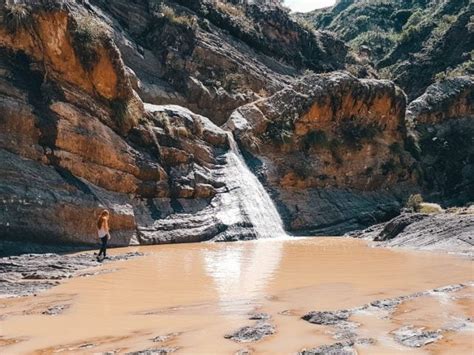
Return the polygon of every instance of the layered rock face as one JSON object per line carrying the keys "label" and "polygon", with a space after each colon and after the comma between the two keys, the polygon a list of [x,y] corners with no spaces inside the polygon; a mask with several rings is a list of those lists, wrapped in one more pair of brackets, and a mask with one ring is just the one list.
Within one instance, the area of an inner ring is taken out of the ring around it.
{"label": "layered rock face", "polygon": [[419,158],[423,172],[424,187],[426,191],[433,192],[432,198],[441,201],[448,201],[448,204],[463,204],[474,200],[474,108],[472,104],[474,100],[474,77],[456,77],[430,86],[422,96],[410,103],[407,109],[406,119],[408,123],[410,135],[413,140],[414,155]]}
{"label": "layered rock face", "polygon": [[[0,236],[7,238],[60,242],[95,242],[95,218],[102,208],[110,209],[115,244],[120,244],[198,241],[212,238],[229,228],[215,217],[215,209],[224,209],[218,202],[210,203],[214,196],[225,189],[225,182],[219,181],[219,171],[226,163],[224,155],[228,149],[228,135],[207,119],[180,107],[144,105],[132,88],[131,80],[117,48],[105,32],[99,34],[81,28],[82,13],[71,14],[67,7],[59,5],[30,7],[17,6],[5,9],[0,36],[1,52],[0,103],[0,159],[2,163],[0,193],[1,197]],[[236,216],[235,224],[245,225],[245,221]],[[161,224],[154,221],[167,219]],[[84,42],[76,43],[77,37]]]}
{"label": "layered rock face", "polygon": [[289,229],[303,232],[314,231],[318,233],[337,233],[385,218],[399,209],[399,202],[416,182],[417,170],[416,163],[405,148],[406,132],[404,119],[405,105],[405,96],[393,83],[386,81],[356,79],[347,73],[331,73],[304,77],[296,84],[277,93],[271,97],[242,107],[235,111],[227,124],[239,138],[242,143],[255,158],[254,165],[256,171],[272,190]]}

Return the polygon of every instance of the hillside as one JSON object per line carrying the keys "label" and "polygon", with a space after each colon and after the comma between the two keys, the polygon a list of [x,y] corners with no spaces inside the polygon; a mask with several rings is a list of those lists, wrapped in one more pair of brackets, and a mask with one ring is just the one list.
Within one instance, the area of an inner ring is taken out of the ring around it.
{"label": "hillside", "polygon": [[474,74],[474,4],[468,0],[453,0],[441,1],[419,0],[401,1],[379,0],[360,1],[354,0],[341,0],[334,7],[298,15],[319,30],[327,30],[336,34],[356,52],[363,56],[368,56],[382,77],[392,79],[405,90],[411,100],[417,97],[431,84],[437,80],[447,77]]}

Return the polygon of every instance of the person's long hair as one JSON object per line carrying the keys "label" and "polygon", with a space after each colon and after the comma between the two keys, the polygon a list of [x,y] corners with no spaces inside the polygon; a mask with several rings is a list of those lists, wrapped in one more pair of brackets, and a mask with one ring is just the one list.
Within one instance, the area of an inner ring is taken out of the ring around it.
{"label": "person's long hair", "polygon": [[100,229],[101,229],[106,221],[109,217],[109,212],[107,210],[103,210],[100,214],[99,218],[97,222],[97,228]]}

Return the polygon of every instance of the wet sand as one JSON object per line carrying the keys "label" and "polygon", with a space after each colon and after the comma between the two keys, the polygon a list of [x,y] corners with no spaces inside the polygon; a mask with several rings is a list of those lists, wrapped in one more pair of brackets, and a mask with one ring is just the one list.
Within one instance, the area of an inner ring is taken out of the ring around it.
{"label": "wet sand", "polygon": [[[358,307],[376,300],[403,296],[448,285],[462,283],[470,285],[448,293],[430,293],[405,301],[390,312],[364,311],[351,315],[350,321],[359,325],[355,331],[359,338],[372,338],[372,344],[355,344],[354,348],[362,354],[428,354],[473,353],[473,326],[466,318],[474,317],[473,288],[469,283],[474,279],[472,260],[437,253],[371,248],[362,240],[334,238],[264,240],[252,242],[184,244],[118,249],[111,253],[137,250],[146,253],[144,257],[103,265],[115,271],[84,278],[74,278],[35,297],[0,300],[0,352],[5,354],[62,352],[69,353],[125,352],[164,348],[180,353],[231,354],[241,349],[249,349],[259,353],[293,354],[303,349],[339,342],[337,329],[333,326],[311,324],[300,317],[310,311],[331,311]],[[277,332],[256,342],[238,343],[223,337],[244,326],[256,324],[248,315],[257,312],[264,312],[271,316],[269,322]],[[442,331],[442,339],[420,348],[407,347],[394,340],[392,331],[407,325]]]}

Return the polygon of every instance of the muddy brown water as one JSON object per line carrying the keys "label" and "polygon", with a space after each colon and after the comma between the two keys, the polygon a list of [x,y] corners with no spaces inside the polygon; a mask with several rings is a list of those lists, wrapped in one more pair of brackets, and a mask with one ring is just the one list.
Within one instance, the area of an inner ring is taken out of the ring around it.
{"label": "muddy brown water", "polygon": [[[32,353],[98,353],[112,351],[121,353],[166,347],[175,350],[177,354],[232,354],[241,349],[270,354],[293,354],[303,349],[336,342],[334,327],[310,324],[300,318],[308,311],[336,310],[357,307],[375,300],[401,296],[457,283],[468,283],[474,279],[472,260],[443,254],[369,247],[365,241],[339,238],[309,238],[288,240],[264,240],[252,242],[188,244],[127,248],[144,252],[147,256],[101,266],[106,272],[91,277],[73,278],[38,296],[0,300],[0,354]],[[374,338],[375,344],[354,345],[360,354],[415,354],[444,353],[469,354],[473,352],[473,330],[471,326],[443,334],[443,339],[420,348],[410,348],[397,343],[391,334],[393,330],[405,325],[435,329],[449,325],[451,321],[473,317],[473,288],[469,286],[446,296],[428,295],[404,302],[390,317],[368,312],[355,315],[350,319],[360,324],[357,330],[360,336]],[[243,326],[255,324],[248,315],[255,312],[267,312],[272,318],[269,322],[276,327],[276,333],[257,342],[237,343],[223,337]],[[64,309],[57,315],[42,314],[48,309],[55,306]],[[161,342],[152,341],[156,336],[165,336]],[[116,249],[111,253],[122,253],[125,249]]]}

